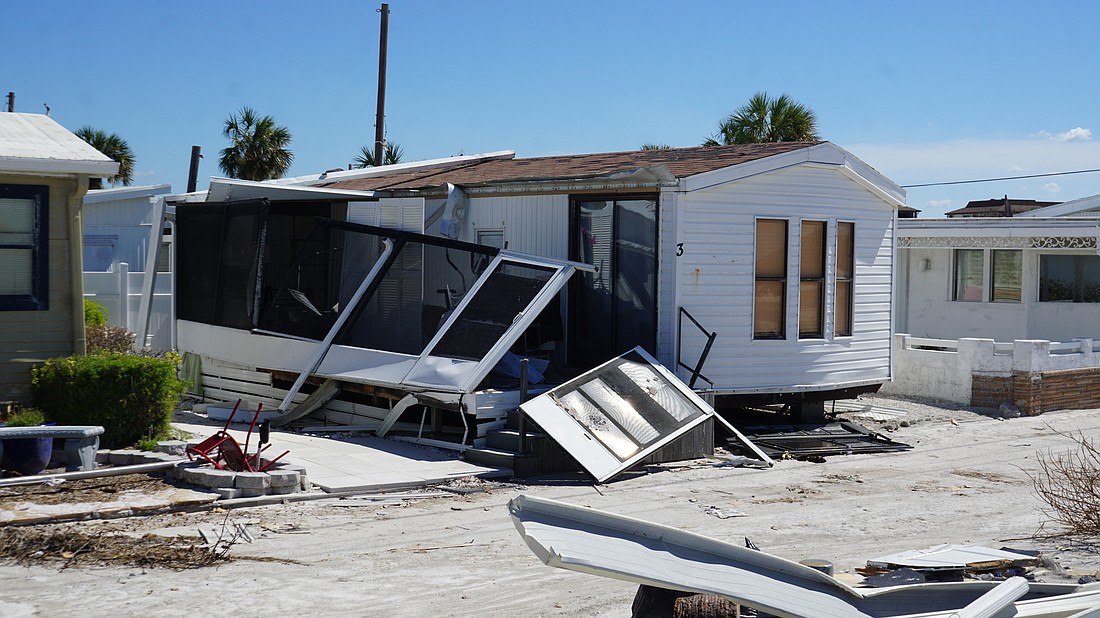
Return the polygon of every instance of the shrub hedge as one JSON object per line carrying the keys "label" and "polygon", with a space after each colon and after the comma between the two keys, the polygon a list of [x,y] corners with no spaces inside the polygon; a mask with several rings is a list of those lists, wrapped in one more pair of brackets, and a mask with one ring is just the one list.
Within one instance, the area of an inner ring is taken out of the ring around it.
{"label": "shrub hedge", "polygon": [[176,364],[173,359],[113,354],[49,359],[45,364],[32,368],[32,388],[36,404],[50,419],[60,424],[101,425],[106,429],[100,441],[106,449],[128,446],[149,435],[158,435],[167,431],[172,413],[186,384],[176,378]]}
{"label": "shrub hedge", "polygon": [[85,326],[106,326],[109,316],[109,310],[103,305],[91,300],[85,299],[83,303],[84,308]]}

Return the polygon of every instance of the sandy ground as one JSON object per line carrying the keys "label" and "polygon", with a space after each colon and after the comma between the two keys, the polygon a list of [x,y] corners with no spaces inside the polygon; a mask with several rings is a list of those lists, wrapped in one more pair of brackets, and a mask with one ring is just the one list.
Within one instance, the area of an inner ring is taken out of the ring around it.
{"label": "sandy ground", "polygon": [[[636,475],[597,488],[577,476],[533,484],[483,484],[484,490],[464,495],[383,504],[362,499],[292,503],[223,513],[177,514],[78,524],[88,529],[103,526],[139,532],[169,527],[182,532],[226,521],[247,524],[256,541],[233,545],[231,555],[283,560],[287,562],[238,560],[215,567],[188,570],[0,565],[0,616],[177,616],[190,611],[247,617],[264,615],[439,616],[628,616],[635,585],[551,568],[541,565],[523,544],[508,517],[506,503],[517,494],[528,493],[647,519],[740,544],[746,536],[765,551],[795,560],[816,558],[834,561],[839,574],[880,555],[948,542],[1039,549],[1079,574],[1100,571],[1098,546],[1037,534],[1045,518],[1027,473],[1037,470],[1036,452],[1065,451],[1074,445],[1058,431],[1100,436],[1100,410],[1049,413],[1040,417],[1001,420],[970,411],[903,402],[881,402],[905,410],[907,422],[890,435],[917,447],[906,453],[830,457],[825,463],[786,461],[769,470],[735,468],[704,462]],[[745,513],[723,520],[706,512],[709,505]]]}

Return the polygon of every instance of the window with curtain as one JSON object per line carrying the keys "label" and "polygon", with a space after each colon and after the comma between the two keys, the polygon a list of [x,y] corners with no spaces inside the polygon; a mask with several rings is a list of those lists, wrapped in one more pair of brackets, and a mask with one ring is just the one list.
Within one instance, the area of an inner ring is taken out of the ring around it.
{"label": "window with curtain", "polygon": [[785,339],[785,320],[788,222],[784,220],[758,219],[756,223],[754,311],[754,339]]}
{"label": "window with curtain", "polygon": [[853,332],[853,292],[854,270],[854,222],[838,222],[837,227],[836,270],[836,279],[834,293],[834,336],[851,336]]}
{"label": "window with curtain", "polygon": [[48,246],[47,227],[48,187],[36,185],[0,185],[0,310],[48,310]]}
{"label": "window with curtain", "polygon": [[991,262],[991,301],[996,302],[1021,302],[1022,296],[1022,250],[993,250]]}
{"label": "window with curtain", "polygon": [[984,267],[984,251],[980,249],[955,249],[955,255],[953,293],[952,299],[956,301],[981,302],[984,297],[983,275]]}
{"label": "window with curtain", "polygon": [[801,228],[799,298],[799,338],[820,338],[824,336],[823,325],[825,282],[825,255],[826,221],[802,221]]}

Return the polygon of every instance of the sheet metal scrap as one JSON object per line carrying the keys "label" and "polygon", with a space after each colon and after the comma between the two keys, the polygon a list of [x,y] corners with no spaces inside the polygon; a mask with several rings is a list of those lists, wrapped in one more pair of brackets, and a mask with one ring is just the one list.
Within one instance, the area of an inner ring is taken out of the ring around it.
{"label": "sheet metal scrap", "polygon": [[[826,424],[792,425],[778,425],[744,428],[744,435],[772,458],[814,456],[841,455],[859,453],[897,452],[912,449],[911,445],[896,441],[884,435],[870,430],[856,423],[846,421]],[[737,451],[739,443],[730,440],[728,448]]]}
{"label": "sheet metal scrap", "polygon": [[1005,548],[997,549],[971,545],[942,544],[924,549],[905,551],[868,560],[866,568],[856,569],[862,575],[871,576],[904,569],[921,573],[932,579],[942,579],[946,576],[962,577],[990,574],[997,578],[1022,574],[1041,563],[1039,552],[1027,552]]}

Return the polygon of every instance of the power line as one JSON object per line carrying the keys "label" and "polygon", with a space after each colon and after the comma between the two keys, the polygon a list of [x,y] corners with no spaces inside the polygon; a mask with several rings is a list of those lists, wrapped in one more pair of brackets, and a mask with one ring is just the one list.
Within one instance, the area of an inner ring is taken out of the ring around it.
{"label": "power line", "polygon": [[902,188],[913,188],[950,185],[968,184],[988,182],[1056,176],[1096,172],[1100,172],[1100,169],[1087,169],[1082,170],[1037,174],[972,180],[952,181],[905,185],[901,185]]}

